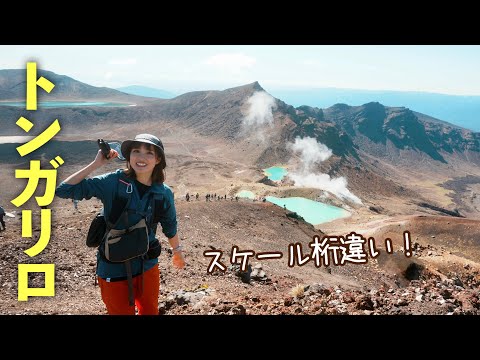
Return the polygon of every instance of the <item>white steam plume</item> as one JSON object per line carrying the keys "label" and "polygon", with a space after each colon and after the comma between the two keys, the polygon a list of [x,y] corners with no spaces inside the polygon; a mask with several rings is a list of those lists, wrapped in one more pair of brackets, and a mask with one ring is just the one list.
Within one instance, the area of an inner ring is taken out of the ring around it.
{"label": "white steam plume", "polygon": [[263,91],[255,92],[247,101],[249,108],[247,113],[243,120],[244,125],[248,127],[255,126],[271,125],[273,122],[273,111],[276,107],[276,103],[274,98],[270,95]]}
{"label": "white steam plume", "polygon": [[298,154],[302,162],[300,169],[290,172],[288,176],[293,180],[295,186],[316,188],[328,191],[340,198],[349,200],[359,204],[363,204],[361,200],[347,189],[347,181],[344,177],[340,177],[332,179],[328,174],[315,174],[312,170],[313,165],[326,160],[332,155],[332,151],[325,145],[316,141],[316,139],[307,137],[302,139],[297,137],[294,143],[290,143],[286,146]]}
{"label": "white steam plume", "polygon": [[297,137],[294,143],[287,144],[287,148],[289,148],[295,152],[300,153],[299,157],[301,158],[302,162],[302,173],[307,173],[311,172],[311,168],[315,163],[324,161],[328,159],[332,154],[332,150],[325,145],[316,141],[316,139],[308,137],[302,139]]}

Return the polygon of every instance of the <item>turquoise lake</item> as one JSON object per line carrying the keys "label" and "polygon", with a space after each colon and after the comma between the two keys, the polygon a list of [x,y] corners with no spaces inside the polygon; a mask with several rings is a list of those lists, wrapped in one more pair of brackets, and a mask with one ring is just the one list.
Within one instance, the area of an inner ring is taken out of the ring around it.
{"label": "turquoise lake", "polygon": [[241,198],[248,198],[253,200],[255,198],[255,194],[251,191],[245,190],[243,190],[239,192],[235,195]]}
{"label": "turquoise lake", "polygon": [[285,168],[281,167],[269,167],[271,168],[264,169],[265,174],[267,175],[270,180],[276,181],[280,181],[288,172]]}
{"label": "turquoise lake", "polygon": [[336,219],[349,216],[349,212],[341,208],[319,202],[304,198],[299,197],[283,198],[279,198],[270,196],[266,196],[266,200],[283,208],[284,204],[288,210],[296,213],[304,218],[306,222],[315,225],[335,220]]}
{"label": "turquoise lake", "polygon": [[[38,102],[37,108],[47,108],[70,107],[82,107],[89,106],[110,107],[122,107],[131,106],[131,104],[118,103],[106,102],[76,102],[54,101],[49,101],[47,102]],[[0,102],[0,106],[13,106],[26,108],[26,104],[23,100],[23,102]]]}

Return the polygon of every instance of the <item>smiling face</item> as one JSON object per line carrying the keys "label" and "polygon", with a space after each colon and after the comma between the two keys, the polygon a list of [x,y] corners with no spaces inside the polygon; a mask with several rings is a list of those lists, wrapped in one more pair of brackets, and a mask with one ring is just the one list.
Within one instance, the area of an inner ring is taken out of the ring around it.
{"label": "smiling face", "polygon": [[152,145],[141,143],[133,144],[129,156],[129,160],[130,166],[135,172],[137,176],[151,176],[156,165],[160,163],[160,159],[157,155],[154,146]]}

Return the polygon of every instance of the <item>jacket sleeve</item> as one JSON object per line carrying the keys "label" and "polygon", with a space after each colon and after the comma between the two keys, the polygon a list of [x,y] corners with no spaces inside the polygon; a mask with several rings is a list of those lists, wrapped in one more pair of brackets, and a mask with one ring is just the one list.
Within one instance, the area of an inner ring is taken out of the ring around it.
{"label": "jacket sleeve", "polygon": [[166,187],[167,191],[166,193],[165,200],[163,203],[163,210],[160,217],[160,223],[162,227],[162,231],[167,238],[171,238],[175,236],[177,232],[177,224],[176,211],[174,201],[174,197],[173,193],[170,188]]}
{"label": "jacket sleeve", "polygon": [[94,197],[104,201],[106,196],[108,196],[111,192],[111,188],[114,173],[109,173],[82,180],[81,182],[75,185],[66,184],[65,182],[60,183],[56,190],[56,195],[61,198],[69,198],[77,200],[90,199]]}

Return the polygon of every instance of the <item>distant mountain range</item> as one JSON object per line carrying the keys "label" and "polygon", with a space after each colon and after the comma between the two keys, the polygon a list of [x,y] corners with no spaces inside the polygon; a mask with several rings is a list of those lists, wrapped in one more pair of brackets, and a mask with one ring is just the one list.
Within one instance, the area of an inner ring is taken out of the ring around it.
{"label": "distant mountain range", "polygon": [[[389,107],[375,101],[358,106],[338,104],[324,109],[307,105],[295,107],[277,98],[277,108],[274,115],[277,126],[275,151],[272,143],[256,161],[265,164],[275,161],[285,161],[285,143],[297,136],[310,136],[327,145],[337,156],[358,158],[359,150],[376,157],[388,158],[393,163],[400,157],[405,158],[406,153],[421,153],[433,160],[446,163],[446,157],[469,153],[469,160],[480,164],[480,134],[418,112],[413,111],[405,107]],[[63,116],[64,134],[70,131],[83,132],[90,124],[108,128],[113,124],[130,123],[132,118],[138,121],[172,121],[205,136],[220,137],[235,141],[243,141],[248,137],[241,129],[248,98],[258,91],[265,91],[258,82],[220,91],[215,90],[189,92],[171,99],[155,99],[126,94],[114,89],[95,87],[49,71],[38,72],[57,85],[45,99],[76,100],[93,99],[137,102],[137,108],[86,108],[39,109],[36,113],[37,121],[48,120],[53,113]],[[25,70],[0,70],[0,100],[17,100],[25,98]],[[0,135],[18,135],[19,129],[11,119],[25,112],[20,109],[3,105],[0,109]],[[132,87],[138,90],[144,87]]]}
{"label": "distant mountain range", "polygon": [[157,89],[149,87],[136,85],[132,85],[130,86],[122,87],[115,89],[125,93],[130,94],[147,97],[159,98],[164,99],[168,99],[175,98],[176,94],[165,90]]}
{"label": "distant mountain range", "polygon": [[[284,145],[298,136],[310,136],[327,145],[338,156],[359,159],[359,151],[385,159],[394,164],[401,159],[412,159],[419,155],[447,164],[449,156],[457,157],[468,152],[469,161],[480,164],[480,133],[476,133],[403,107],[388,107],[375,101],[358,106],[339,104],[323,109],[309,106],[294,107],[277,98],[277,107],[274,117],[276,121],[276,130],[269,133],[277,139],[262,151],[256,163],[263,166],[273,162],[283,162],[288,155]],[[112,98],[127,101],[139,100],[141,106],[130,108],[82,108],[42,109],[36,112],[37,122],[47,121],[54,112],[63,118],[64,134],[73,131],[79,134],[92,125],[108,128],[115,124],[130,123],[132,118],[138,121],[172,121],[205,136],[218,137],[235,141],[248,141],[248,136],[242,129],[242,123],[245,113],[247,99],[258,91],[265,91],[258,82],[220,91],[215,90],[189,92],[171,99],[154,99],[125,94],[113,89],[95,87],[47,71],[41,73],[56,83],[56,99],[70,99],[78,97],[84,99]],[[0,74],[0,100],[11,100],[11,96],[20,97],[20,71],[9,70],[10,74],[4,70]],[[18,127],[10,120],[23,111],[4,105],[0,110],[0,135],[18,135]]]}
{"label": "distant mountain range", "polygon": [[296,107],[306,105],[322,108],[326,108],[339,103],[347,104],[351,106],[358,106],[372,102],[378,102],[386,106],[390,106],[395,107],[400,106],[447,121],[453,124],[475,131],[480,131],[480,96],[460,96],[421,92],[383,91],[330,88],[319,88],[317,89],[287,90],[268,90],[272,95]]}
{"label": "distant mountain range", "polygon": [[[219,141],[239,149],[243,161],[261,168],[297,160],[287,145],[299,137],[311,137],[331,148],[334,156],[319,165],[318,170],[331,176],[346,176],[353,191],[358,191],[365,198],[374,199],[379,196],[405,197],[414,201],[420,198],[418,194],[409,192],[410,181],[404,180],[405,171],[409,171],[413,176],[434,177],[446,180],[477,173],[480,163],[480,132],[475,132],[400,106],[386,106],[378,102],[371,102],[358,106],[339,104],[324,108],[303,105],[295,107],[280,99],[274,99],[276,105],[271,126],[259,130],[253,127],[245,128],[244,119],[250,108],[249,100],[256,92],[265,91],[258,82],[223,90],[196,91],[183,94],[171,99],[156,99],[127,94],[112,89],[95,87],[49,72],[42,72],[56,84],[53,95],[55,100],[76,100],[91,99],[135,102],[138,106],[124,107],[79,107],[41,108],[35,112],[35,132],[41,131],[56,118],[61,119],[63,136],[71,136],[80,141],[100,137],[118,139],[134,136],[140,130],[154,133],[171,126],[186,129],[207,139]],[[25,87],[24,73],[0,71],[0,100],[21,100],[24,96],[21,89]],[[0,136],[26,135],[14,122],[21,116],[32,116],[24,109],[11,106],[0,106]],[[13,144],[0,144],[0,161],[8,162],[13,160]],[[265,131],[265,141],[259,141],[256,137],[261,130]],[[55,157],[55,152],[43,155],[49,159]],[[69,160],[69,152],[65,152],[65,161]],[[57,146],[71,146],[66,143]]]}
{"label": "distant mountain range", "polygon": [[[67,101],[84,101],[88,100],[103,101],[111,101],[133,103],[137,104],[142,103],[149,99],[142,97],[126,94],[117,90],[104,87],[95,87],[79,81],[67,76],[44,70],[37,70],[37,77],[43,76],[55,84],[55,86],[51,92],[47,93],[42,90],[37,92],[38,100],[41,101],[62,100]],[[0,101],[25,101],[26,87],[26,74],[25,69],[5,69],[0,71]]]}
{"label": "distant mountain range", "polygon": [[[288,90],[269,90],[270,94],[296,107],[306,105],[321,108],[327,108],[336,104],[347,104],[351,106],[358,106],[372,102],[378,102],[386,106],[396,107],[401,106],[423,114],[428,114],[434,117],[471,130],[480,132],[480,96],[462,96],[423,92],[385,91],[354,89],[328,88],[320,88],[316,89]],[[116,89],[129,94],[141,96],[165,99],[174,98],[177,94],[165,90],[142,86],[134,85],[126,87]]]}

